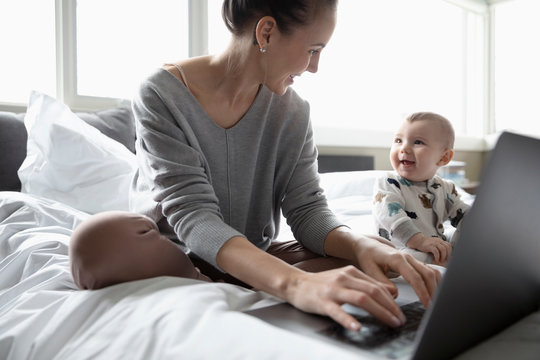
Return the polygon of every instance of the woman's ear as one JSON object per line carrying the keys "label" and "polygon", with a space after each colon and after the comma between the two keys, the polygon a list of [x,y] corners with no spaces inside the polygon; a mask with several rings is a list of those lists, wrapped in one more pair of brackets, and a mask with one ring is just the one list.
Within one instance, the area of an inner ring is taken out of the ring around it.
{"label": "woman's ear", "polygon": [[454,151],[450,149],[446,149],[443,154],[441,158],[437,164],[438,166],[442,166],[446,165],[452,160],[454,153]]}
{"label": "woman's ear", "polygon": [[270,16],[265,16],[260,19],[257,23],[255,31],[255,35],[256,41],[261,51],[266,50],[270,42],[271,38],[275,33],[277,29],[277,24],[274,18]]}

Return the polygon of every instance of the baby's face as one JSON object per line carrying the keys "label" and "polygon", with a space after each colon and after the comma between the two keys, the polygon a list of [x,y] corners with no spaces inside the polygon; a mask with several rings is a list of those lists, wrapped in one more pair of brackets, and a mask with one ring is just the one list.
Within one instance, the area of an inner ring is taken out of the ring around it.
{"label": "baby's face", "polygon": [[400,176],[412,181],[424,181],[433,177],[440,166],[445,165],[441,160],[445,153],[446,149],[445,142],[446,138],[441,127],[436,121],[424,120],[419,120],[412,122],[405,121],[398,130],[394,138],[390,153],[390,160],[393,168]]}

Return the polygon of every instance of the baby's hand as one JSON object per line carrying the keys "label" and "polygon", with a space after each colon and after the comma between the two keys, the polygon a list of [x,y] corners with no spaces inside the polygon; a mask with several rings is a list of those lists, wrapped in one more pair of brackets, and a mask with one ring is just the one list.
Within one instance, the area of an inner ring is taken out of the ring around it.
{"label": "baby's hand", "polygon": [[411,237],[407,243],[408,247],[424,252],[433,254],[433,264],[437,265],[441,265],[445,266],[451,254],[452,248],[450,243],[440,239],[436,237],[425,237],[422,233],[418,233]]}

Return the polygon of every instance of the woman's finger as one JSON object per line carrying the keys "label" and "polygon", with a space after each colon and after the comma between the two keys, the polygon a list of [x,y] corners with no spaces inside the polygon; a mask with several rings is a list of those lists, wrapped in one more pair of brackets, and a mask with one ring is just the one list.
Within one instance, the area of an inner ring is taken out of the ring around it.
{"label": "woman's finger", "polygon": [[346,328],[353,331],[359,331],[361,328],[361,323],[355,318],[351,315],[344,311],[342,307],[336,303],[331,302],[327,305],[326,312],[327,316],[328,316],[341,325]]}
{"label": "woman's finger", "polygon": [[436,291],[438,285],[441,279],[441,275],[439,271],[423,264],[411,257],[408,262],[416,275],[411,275],[411,280],[404,277],[411,285],[419,297],[424,306],[428,306]]}
{"label": "woman's finger", "polygon": [[[311,280],[305,283],[318,284],[326,284],[321,290],[316,292],[316,298],[311,301],[313,308],[309,307],[316,312],[330,317],[345,327],[352,330],[359,330],[359,324],[357,320],[341,308],[341,305],[348,304],[361,308],[368,312],[381,321],[391,326],[397,326],[402,325],[405,320],[404,316],[401,310],[394,300],[392,295],[387,286],[367,275],[354,266],[347,266],[342,268],[309,275]],[[311,285],[308,290],[315,289]],[[302,303],[298,305],[303,307]]]}
{"label": "woman's finger", "polygon": [[[390,326],[395,327],[403,325],[406,320],[401,310],[390,295],[385,288],[371,282],[362,280],[356,280],[352,288],[345,288],[335,292],[335,304],[347,303],[363,309],[379,320]],[[348,314],[340,307],[338,309],[330,305],[327,311],[328,315],[338,322],[342,325],[352,330],[358,328],[351,319],[353,317]]]}
{"label": "woman's finger", "polygon": [[425,272],[424,268],[428,271],[434,271],[425,265],[417,261],[411,256],[407,254],[401,254],[401,261],[397,262],[396,269],[412,287],[422,303],[427,307],[431,301],[432,287],[431,282],[433,282],[429,274],[424,274]]}
{"label": "woman's finger", "polygon": [[[352,265],[351,267],[347,267],[349,274],[359,279],[370,282],[373,285],[382,287],[392,299],[396,298],[398,294],[398,290],[394,283],[389,280],[377,266],[376,269],[378,271],[378,275],[381,280],[374,278],[371,274],[367,274]],[[364,288],[356,287],[354,283],[348,283],[347,286],[351,288],[356,288],[360,290],[365,290]],[[391,300],[391,304],[395,305],[395,301]]]}
{"label": "woman's finger", "polygon": [[383,271],[379,266],[374,263],[366,264],[364,269],[367,275],[378,282],[384,285],[391,295],[395,298],[398,296],[398,290],[395,284],[389,280],[388,276]]}

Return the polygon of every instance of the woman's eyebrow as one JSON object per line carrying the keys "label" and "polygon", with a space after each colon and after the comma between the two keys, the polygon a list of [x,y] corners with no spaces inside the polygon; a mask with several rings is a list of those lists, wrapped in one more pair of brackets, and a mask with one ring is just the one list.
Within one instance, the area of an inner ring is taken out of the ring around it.
{"label": "woman's eyebrow", "polygon": [[326,45],[325,43],[314,43],[316,44],[311,44],[311,46],[316,46],[324,48]]}

